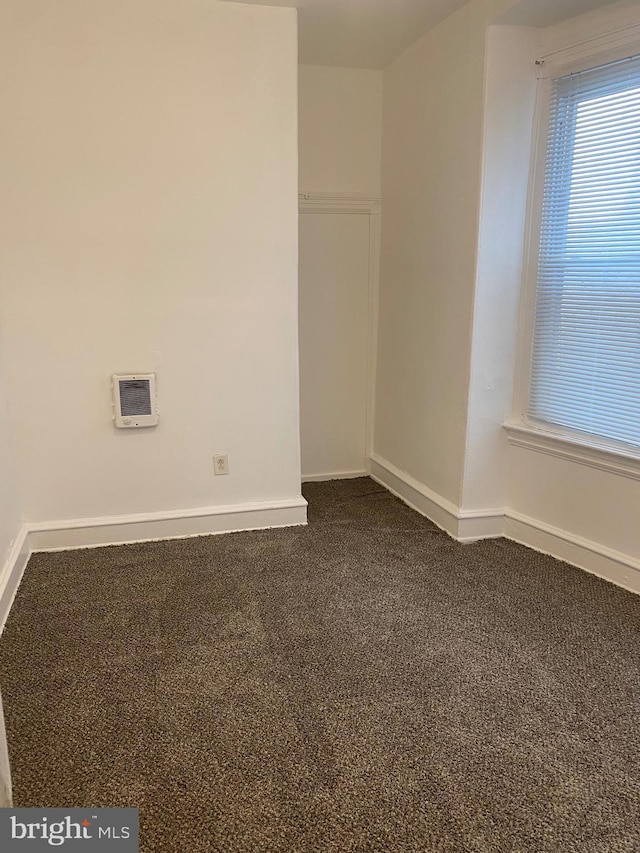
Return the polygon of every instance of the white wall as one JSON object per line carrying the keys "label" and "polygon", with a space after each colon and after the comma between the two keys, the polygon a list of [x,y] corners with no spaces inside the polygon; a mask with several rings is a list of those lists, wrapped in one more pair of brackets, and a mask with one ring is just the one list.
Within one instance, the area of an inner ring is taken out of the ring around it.
{"label": "white wall", "polygon": [[[637,522],[640,505],[640,481],[636,478],[509,443],[502,425],[511,415],[517,357],[518,317],[517,304],[526,283],[522,260],[525,243],[525,225],[536,86],[534,59],[542,54],[585,43],[593,48],[593,39],[607,32],[623,33],[625,24],[640,23],[637,7],[625,1],[540,30],[508,26],[492,27],[488,33],[483,172],[483,195],[479,238],[471,380],[470,384],[463,512],[488,511],[504,506],[508,515],[502,529],[507,535],[588,568],[640,592],[640,529]],[[519,383],[526,382],[527,363],[521,358]],[[518,421],[522,410],[516,405],[513,418]],[[530,299],[524,300],[523,309],[531,308]]]}
{"label": "white wall", "polygon": [[554,49],[590,37],[614,20],[639,23],[637,2],[605,3],[595,12],[593,0],[575,0],[563,12],[593,11],[542,32],[514,26],[488,29],[493,22],[544,24],[559,19],[558,4],[507,0],[473,1],[417,42],[385,70],[383,130],[383,218],[380,317],[374,468],[376,476],[460,538],[505,533],[640,591],[638,508],[640,504],[640,480],[508,444],[502,425],[510,413],[514,379],[534,98],[533,45],[545,41]]}
{"label": "white wall", "polygon": [[339,212],[343,197],[377,197],[380,193],[382,102],[382,71],[301,65],[299,71],[299,170],[301,191],[315,197],[332,194],[341,198],[334,207],[324,198],[325,213],[304,212],[300,218],[300,369],[302,468],[303,478],[362,473],[366,470],[367,443],[372,393],[371,382],[374,341],[373,319],[375,294],[373,264],[378,263],[371,250],[370,215]]}
{"label": "white wall", "polygon": [[[596,469],[587,465],[518,447],[510,447],[509,507],[511,511],[565,532],[575,538],[593,543],[601,550],[619,552],[621,557],[627,556],[637,564],[640,553],[640,533],[638,521],[640,510],[640,480]],[[628,571],[625,585],[632,586],[640,593],[640,571]]]}
{"label": "white wall", "polygon": [[380,195],[381,173],[382,71],[346,68],[299,65],[299,179],[301,192],[320,192],[353,195]]}
{"label": "white wall", "polygon": [[[30,521],[127,514],[293,498],[300,490],[297,324],[297,83],[295,10],[185,0],[5,0],[0,11],[0,77],[10,83],[2,88],[3,154],[0,165],[0,307],[5,327],[8,385],[25,517]],[[111,421],[110,374],[133,371],[157,372],[161,423],[156,430],[115,431]],[[212,454],[229,453],[230,476],[213,478]]]}
{"label": "white wall", "polygon": [[485,111],[483,136],[482,189],[475,290],[464,481],[462,505],[465,510],[499,508],[507,506],[509,474],[509,444],[502,425],[510,414],[513,397],[524,245],[533,120],[536,94],[535,49],[539,39],[538,31],[532,28],[508,26],[491,26],[487,34],[485,77]]}
{"label": "white wall", "polygon": [[472,2],[431,31],[385,69],[383,104],[383,203],[379,340],[374,453],[455,505],[460,503],[462,484],[479,203],[484,59],[484,4]]}
{"label": "white wall", "polygon": [[0,338],[0,579],[12,546],[18,536],[22,523],[21,510],[18,492],[14,458],[13,437],[8,415],[2,353],[2,342]]}
{"label": "white wall", "polygon": [[[554,529],[570,542],[576,541],[586,543],[597,554],[614,554],[615,562],[631,563],[636,567],[617,570],[613,579],[640,592],[640,523],[640,479],[596,468],[586,463],[562,458],[519,446],[510,446],[508,452],[508,506],[513,513]],[[539,34],[539,49],[542,53],[569,48],[584,41],[593,47],[594,39],[608,32],[621,33],[628,24],[640,25],[640,5],[624,1],[548,28]],[[517,193],[518,182],[514,180],[511,191]],[[517,104],[518,97],[515,93],[511,103]]]}

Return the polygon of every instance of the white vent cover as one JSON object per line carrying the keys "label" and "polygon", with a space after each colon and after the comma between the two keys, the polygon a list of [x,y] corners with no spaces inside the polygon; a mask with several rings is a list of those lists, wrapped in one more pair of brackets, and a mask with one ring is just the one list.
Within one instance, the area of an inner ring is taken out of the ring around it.
{"label": "white vent cover", "polygon": [[136,428],[154,426],[158,423],[156,392],[156,377],[152,372],[145,374],[112,375],[114,417],[114,423],[117,428]]}

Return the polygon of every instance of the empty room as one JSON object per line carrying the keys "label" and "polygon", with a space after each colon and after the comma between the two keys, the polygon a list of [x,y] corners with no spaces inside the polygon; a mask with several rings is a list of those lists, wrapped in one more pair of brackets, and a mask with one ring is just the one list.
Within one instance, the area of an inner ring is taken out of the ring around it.
{"label": "empty room", "polygon": [[640,853],[640,0],[0,0],[0,850],[137,850],[147,853]]}

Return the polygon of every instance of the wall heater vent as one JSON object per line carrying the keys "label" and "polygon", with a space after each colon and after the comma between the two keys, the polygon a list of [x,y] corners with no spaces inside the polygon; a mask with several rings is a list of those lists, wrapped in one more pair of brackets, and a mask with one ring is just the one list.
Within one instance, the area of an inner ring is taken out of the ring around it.
{"label": "wall heater vent", "polygon": [[114,418],[116,428],[135,428],[155,426],[158,422],[156,391],[156,376],[152,373],[136,374],[113,375],[112,379]]}

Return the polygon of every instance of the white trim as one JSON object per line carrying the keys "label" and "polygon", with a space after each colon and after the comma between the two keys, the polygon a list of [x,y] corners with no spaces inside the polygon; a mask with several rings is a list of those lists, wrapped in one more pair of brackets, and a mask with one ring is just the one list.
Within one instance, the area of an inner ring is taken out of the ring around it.
{"label": "white trim", "polygon": [[640,25],[638,9],[619,9],[615,10],[604,8],[593,13],[586,15],[578,25],[573,21],[567,21],[553,27],[541,49],[539,60],[543,62],[546,71],[554,75],[566,66],[579,63],[581,60],[594,58],[597,65],[602,57],[602,63],[619,58],[619,54],[634,48],[640,41]]}
{"label": "white trim", "polygon": [[504,518],[505,510],[500,508],[481,510],[459,510],[458,515],[458,532],[456,538],[458,542],[468,543],[491,538],[500,538],[503,534]]}
{"label": "white trim", "polygon": [[635,593],[640,595],[640,560],[631,556],[573,534],[539,520],[508,509],[505,514],[504,527],[504,537],[568,563]]}
{"label": "white trim", "polygon": [[640,458],[611,447],[589,443],[585,440],[567,435],[534,428],[525,424],[506,422],[503,427],[507,433],[511,445],[575,462],[590,467],[634,479],[640,479]]}
{"label": "white trim", "polygon": [[295,499],[198,508],[174,511],[75,519],[28,524],[30,544],[34,551],[62,550],[86,547],[98,547],[120,544],[191,537],[269,528],[302,525],[306,524],[306,500],[301,497]]}
{"label": "white trim", "polygon": [[453,503],[435,492],[409,474],[375,453],[370,460],[370,476],[409,506],[430,520],[450,536],[460,542],[466,543],[482,539],[500,537],[502,533],[504,509],[461,510]]}
{"label": "white trim", "polygon": [[513,393],[513,417],[529,409],[530,383],[537,288],[538,258],[539,253],[543,210],[543,197],[552,91],[551,80],[538,79],[534,109],[527,195],[520,298],[518,313],[518,322]]}
{"label": "white trim", "polygon": [[374,439],[375,406],[378,351],[379,306],[380,253],[381,229],[380,203],[376,203],[371,211],[369,223],[368,310],[367,343],[367,382],[365,428],[365,457],[368,461],[373,453]]}
{"label": "white trim", "polygon": [[368,296],[367,314],[366,395],[364,458],[368,459],[372,455],[375,414],[375,396],[378,344],[381,217],[381,198],[377,196],[368,196],[311,192],[299,193],[299,212],[321,214],[357,214],[369,216]]}
{"label": "white trim", "polygon": [[418,512],[428,518],[450,536],[460,542],[467,543],[483,539],[503,537],[559,559],[635,593],[640,594],[640,560],[636,558],[507,508],[481,509],[460,509],[456,506],[386,460],[376,455],[371,461],[371,477]]}
{"label": "white trim", "polygon": [[74,519],[23,524],[19,533],[0,572],[0,633],[2,632],[29,559],[33,552],[69,550],[185,538],[281,527],[307,525],[307,501],[302,497],[287,500],[196,508],[186,510]]}
{"label": "white trim", "polygon": [[0,635],[3,630],[31,553],[28,525],[23,524],[10,550],[5,563],[0,572]]}
{"label": "white trim", "polygon": [[302,476],[302,483],[317,482],[322,482],[347,479],[354,479],[368,476],[368,472],[364,470],[354,470],[352,471],[334,472],[321,474],[305,475]]}
{"label": "white trim", "polygon": [[[3,629],[32,551],[53,551],[172,539],[278,527],[306,525],[306,502],[303,497],[290,500],[194,509],[177,512],[165,512],[28,524],[23,524],[0,573],[0,634]],[[370,460],[370,476],[457,541],[468,542],[501,536],[575,566],[636,594],[640,594],[640,559],[628,555],[510,509],[462,510],[386,460],[377,455]],[[362,476],[362,471],[335,475],[318,475],[332,479],[352,476]],[[250,525],[238,523],[244,516]]]}
{"label": "white trim", "polygon": [[559,49],[538,60],[539,79],[553,78],[562,76],[624,59],[638,52],[638,44],[640,40],[640,25],[622,29],[615,39],[612,34],[604,37],[591,39],[571,49]]}
{"label": "white trim", "polygon": [[380,214],[380,197],[376,196],[313,192],[301,192],[298,197],[300,213],[334,214],[338,213],[347,214]]}
{"label": "white trim", "polygon": [[416,479],[377,454],[372,454],[370,461],[370,476],[409,506],[430,520],[440,528],[453,537],[457,537],[458,517],[458,508],[451,502],[433,491]]}

